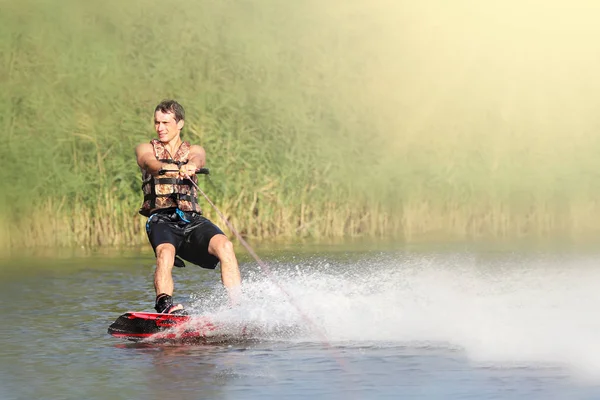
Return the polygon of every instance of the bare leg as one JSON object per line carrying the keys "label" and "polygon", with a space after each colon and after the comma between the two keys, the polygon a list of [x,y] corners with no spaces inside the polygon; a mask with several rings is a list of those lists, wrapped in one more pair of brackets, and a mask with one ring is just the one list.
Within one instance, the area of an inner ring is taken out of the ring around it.
{"label": "bare leg", "polygon": [[221,265],[221,274],[222,282],[228,292],[232,304],[237,304],[239,300],[241,288],[241,278],[238,263],[234,252],[232,243],[227,238],[225,235],[219,234],[212,237],[209,243],[208,250],[209,253],[219,258]]}
{"label": "bare leg", "polygon": [[[156,268],[154,276],[154,283],[156,294],[157,295],[164,293],[172,297],[174,290],[174,284],[172,276],[172,272],[175,255],[175,248],[172,244],[164,243],[156,247]],[[174,310],[183,309],[183,307],[180,303]]]}

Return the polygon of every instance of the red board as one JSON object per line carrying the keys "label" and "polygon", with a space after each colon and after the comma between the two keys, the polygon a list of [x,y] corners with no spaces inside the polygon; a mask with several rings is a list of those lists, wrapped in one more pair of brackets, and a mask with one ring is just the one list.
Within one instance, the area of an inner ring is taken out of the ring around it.
{"label": "red board", "polygon": [[195,316],[171,314],[148,313],[142,312],[127,312],[116,319],[108,328],[108,333],[115,337],[137,341],[145,339],[160,340],[199,340],[211,338],[216,335],[217,327],[205,316]]}

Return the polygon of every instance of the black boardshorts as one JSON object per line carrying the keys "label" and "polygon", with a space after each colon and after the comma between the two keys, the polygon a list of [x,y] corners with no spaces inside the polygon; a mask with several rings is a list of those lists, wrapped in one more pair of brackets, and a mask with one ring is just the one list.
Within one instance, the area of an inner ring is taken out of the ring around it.
{"label": "black boardshorts", "polygon": [[176,255],[189,262],[208,269],[215,269],[220,259],[208,253],[208,246],[212,237],[218,234],[224,234],[223,231],[206,218],[199,214],[190,212],[182,212],[176,209],[167,209],[158,211],[149,217],[146,226],[146,231],[151,245],[156,254],[156,249],[160,244],[169,243],[175,247],[176,251]]}

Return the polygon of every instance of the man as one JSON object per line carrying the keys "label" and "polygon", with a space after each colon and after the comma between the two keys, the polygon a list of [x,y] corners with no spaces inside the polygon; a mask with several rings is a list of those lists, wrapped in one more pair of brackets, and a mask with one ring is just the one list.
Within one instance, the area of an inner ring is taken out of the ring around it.
{"label": "man", "polygon": [[138,145],[136,149],[137,162],[142,171],[144,201],[139,213],[149,218],[146,225],[147,234],[156,256],[156,268],[154,276],[154,284],[156,292],[155,310],[160,313],[185,313],[181,304],[173,304],[174,285],[172,271],[174,264],[185,265],[177,256],[205,268],[214,269],[220,261],[221,267],[221,278],[233,304],[238,301],[241,282],[239,268],[232,244],[219,228],[203,216],[197,201],[197,190],[193,183],[197,184],[196,171],[205,165],[205,150],[201,147],[181,140],[181,131],[184,126],[185,113],[183,107],[174,100],[164,100],[154,110],[154,124],[158,139]]}

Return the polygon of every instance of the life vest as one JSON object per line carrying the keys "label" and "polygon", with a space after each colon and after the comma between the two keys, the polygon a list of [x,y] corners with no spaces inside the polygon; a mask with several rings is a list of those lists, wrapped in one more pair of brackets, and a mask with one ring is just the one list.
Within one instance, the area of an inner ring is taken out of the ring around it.
{"label": "life vest", "polygon": [[[183,211],[202,213],[197,201],[197,191],[189,179],[180,179],[178,171],[168,172],[163,175],[154,176],[144,169],[142,169],[142,189],[144,196],[144,200],[142,206],[139,211],[143,216],[149,216],[158,209],[177,208]],[[158,160],[164,163],[176,164],[179,167],[189,161],[190,142],[182,142],[174,157],[167,151],[163,143],[156,139],[154,139],[150,142],[153,146],[155,155]],[[189,176],[193,182],[197,184],[197,179],[196,175]]]}

